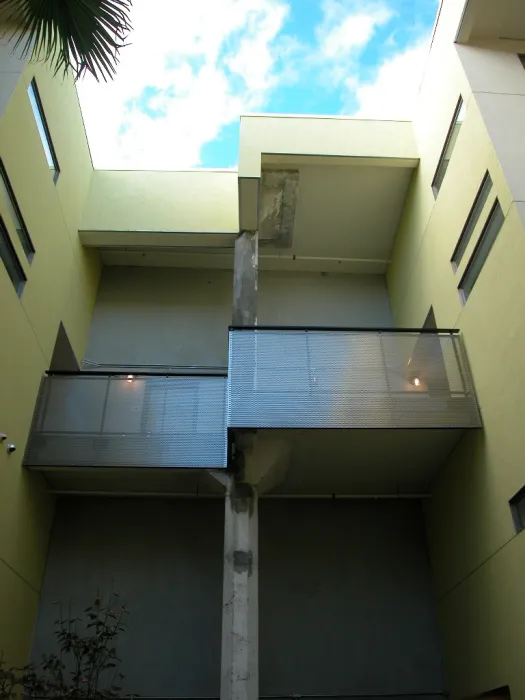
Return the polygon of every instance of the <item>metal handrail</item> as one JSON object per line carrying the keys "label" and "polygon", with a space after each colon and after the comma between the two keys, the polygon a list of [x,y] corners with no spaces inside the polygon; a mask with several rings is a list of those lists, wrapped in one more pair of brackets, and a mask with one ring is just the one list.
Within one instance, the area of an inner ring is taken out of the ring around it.
{"label": "metal handrail", "polygon": [[[325,699],[332,700],[357,699],[394,698],[419,698],[423,697],[430,698],[449,698],[449,693],[445,691],[439,692],[434,691],[430,692],[413,692],[389,694],[383,693],[358,693],[336,694],[304,694],[300,693],[294,694],[283,694],[259,695],[259,700],[321,700]],[[161,700],[219,700],[219,696],[163,696]],[[158,696],[141,696],[141,700],[159,700]]]}
{"label": "metal handrail", "polygon": [[255,331],[259,330],[266,331],[293,331],[316,332],[339,332],[388,333],[394,334],[399,333],[442,335],[452,335],[459,334],[459,329],[440,329],[418,328],[395,328],[373,327],[352,327],[330,326],[298,326],[276,325],[258,325],[246,326],[230,325],[228,331]]}
{"label": "metal handrail", "polygon": [[84,370],[86,365],[101,369],[114,367],[126,369],[130,367],[137,368],[150,368],[168,370],[207,370],[225,370],[227,366],[221,365],[190,365],[188,364],[180,365],[168,363],[118,363],[98,362],[85,358],[81,361],[84,368]]}
{"label": "metal handrail", "polygon": [[126,371],[78,370],[74,371],[48,370],[44,373],[49,376],[106,376],[104,377],[118,376],[127,377],[129,374],[136,378],[151,376],[155,377],[191,377],[214,378],[223,378],[227,377],[227,371],[221,372],[185,372],[145,371],[138,371],[131,368]]}

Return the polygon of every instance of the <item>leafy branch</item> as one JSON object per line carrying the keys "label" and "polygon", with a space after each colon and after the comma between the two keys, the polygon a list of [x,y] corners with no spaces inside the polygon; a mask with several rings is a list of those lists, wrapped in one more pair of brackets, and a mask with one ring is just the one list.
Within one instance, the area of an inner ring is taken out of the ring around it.
{"label": "leafy branch", "polygon": [[44,654],[39,665],[30,664],[20,669],[14,668],[7,669],[0,656],[0,700],[13,700],[17,695],[17,689],[21,688],[25,697],[36,698],[55,698],[59,700],[113,698],[121,697],[123,675],[119,670],[120,660],[117,654],[116,641],[125,628],[124,620],[129,613],[125,605],[119,604],[118,594],[113,594],[105,606],[100,596],[96,597],[92,605],[84,609],[84,617],[73,617],[70,606],[65,616],[61,604],[57,604],[59,609],[59,617],[54,623],[54,634],[57,640],[59,653]]}
{"label": "leafy branch", "polygon": [[114,77],[121,49],[125,47],[127,38],[131,30],[130,15],[132,0],[0,0],[0,20],[11,30],[11,39],[17,36],[14,51],[22,47],[21,57],[44,61],[52,65],[56,74],[61,71],[66,75],[71,69],[76,80],[87,72],[98,80],[102,78],[106,81]]}

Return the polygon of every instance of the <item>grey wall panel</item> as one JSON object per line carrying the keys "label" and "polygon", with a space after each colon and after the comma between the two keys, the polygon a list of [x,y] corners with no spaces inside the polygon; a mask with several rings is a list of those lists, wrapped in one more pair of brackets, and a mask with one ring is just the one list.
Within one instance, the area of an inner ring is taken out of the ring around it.
{"label": "grey wall panel", "polygon": [[266,694],[393,694],[440,692],[445,686],[426,551],[421,509],[419,502],[315,501],[262,501],[260,505],[260,661],[261,689]]}
{"label": "grey wall panel", "polygon": [[232,288],[232,272],[216,270],[187,270],[167,268],[104,267],[93,316],[85,359],[109,365],[136,365],[147,364],[223,366],[227,365],[228,340],[227,331],[231,318]]}
{"label": "grey wall panel", "polygon": [[51,626],[56,613],[55,601],[77,601],[76,611],[89,604],[97,590],[105,593],[116,589],[130,608],[129,629],[122,637],[119,651],[122,658],[126,690],[145,696],[218,696],[220,680],[222,581],[223,504],[221,499],[209,501],[71,498],[58,501],[42,593],[33,651],[34,659],[49,647]]}
{"label": "grey wall panel", "polygon": [[[259,553],[260,613],[260,694],[393,694],[441,692],[445,687],[431,592],[420,505],[416,502],[377,502],[298,500],[260,501]],[[132,612],[120,649],[127,691],[146,696],[219,696],[220,677],[223,509],[222,499],[197,501],[86,498],[59,500],[44,582],[33,652],[34,657],[49,647],[50,630],[55,611],[52,601],[73,599],[83,606],[96,591],[120,590]]]}
{"label": "grey wall panel", "polygon": [[258,325],[300,325],[390,327],[394,326],[385,279],[382,275],[295,273],[259,271]]}
{"label": "grey wall panel", "polygon": [[[229,270],[193,270],[170,268],[105,267],[103,271],[97,299],[85,359],[108,365],[130,366],[144,364],[226,366],[228,353],[228,326],[231,322],[233,273]],[[325,275],[310,273],[283,273],[260,271],[259,276],[258,324],[368,326],[394,326],[384,277],[376,275]]]}

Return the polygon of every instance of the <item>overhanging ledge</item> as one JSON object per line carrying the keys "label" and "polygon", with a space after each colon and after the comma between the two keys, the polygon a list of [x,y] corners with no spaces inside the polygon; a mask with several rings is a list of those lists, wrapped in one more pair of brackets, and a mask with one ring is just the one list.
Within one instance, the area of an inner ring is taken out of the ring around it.
{"label": "overhanging ledge", "polygon": [[[389,241],[397,227],[400,209],[403,205],[412,171],[418,166],[419,156],[411,122],[401,121],[367,120],[336,117],[306,117],[287,115],[254,115],[241,117],[238,191],[240,231],[259,230],[261,242],[265,242],[267,231],[268,188],[263,179],[287,172],[297,174],[299,198],[294,203],[297,245],[292,252],[299,257],[313,254],[304,250],[312,247],[307,239],[315,233],[308,228],[318,228],[315,215],[307,210],[315,201],[315,211],[325,224],[331,227],[338,242],[348,241],[348,226],[351,221],[361,229],[368,229],[368,236],[379,242],[380,254],[367,250],[362,254],[336,245],[328,258],[388,258],[390,247]],[[374,214],[366,216],[360,202],[381,197],[391,215],[388,222],[378,222]],[[358,203],[349,201],[345,194],[339,196],[340,190],[354,192]],[[277,191],[269,203],[280,199]],[[342,212],[347,201],[351,210]],[[292,233],[284,237],[291,244]],[[326,257],[326,252],[316,251],[317,255]]]}
{"label": "overhanging ledge", "polygon": [[390,166],[397,160],[405,161],[403,167],[416,167],[420,159],[411,122],[406,121],[369,120],[338,117],[305,117],[289,115],[254,115],[241,117],[239,165],[239,178],[260,177],[262,160],[272,162],[284,159],[286,167],[295,158],[310,158],[367,159]]}

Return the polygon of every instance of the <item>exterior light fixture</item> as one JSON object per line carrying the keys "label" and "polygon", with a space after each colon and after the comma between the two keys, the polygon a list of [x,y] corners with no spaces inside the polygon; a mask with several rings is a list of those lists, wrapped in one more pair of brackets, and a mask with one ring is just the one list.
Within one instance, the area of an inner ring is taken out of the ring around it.
{"label": "exterior light fixture", "polygon": [[415,377],[412,381],[413,385],[417,387],[419,387],[421,384],[421,380],[417,377]]}
{"label": "exterior light fixture", "polygon": [[128,383],[132,383],[134,376],[134,375],[129,374],[131,375],[127,375],[127,381]]}

